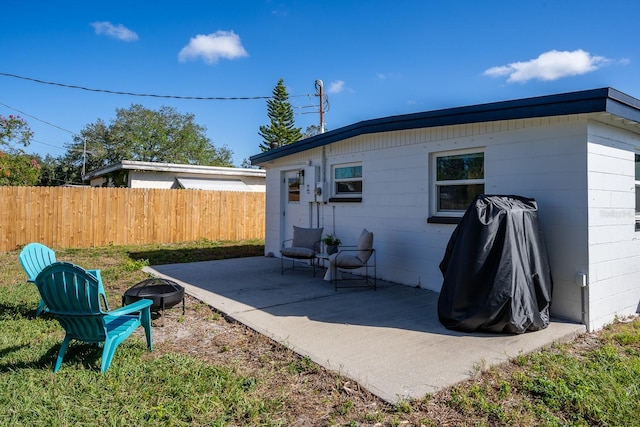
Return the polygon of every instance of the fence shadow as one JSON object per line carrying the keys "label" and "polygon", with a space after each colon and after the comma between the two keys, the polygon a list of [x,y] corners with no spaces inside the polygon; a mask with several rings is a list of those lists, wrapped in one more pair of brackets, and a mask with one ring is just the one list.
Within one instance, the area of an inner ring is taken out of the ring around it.
{"label": "fence shadow", "polygon": [[206,248],[175,248],[159,249],[140,251],[129,251],[128,256],[134,260],[148,260],[149,265],[160,265],[186,263],[248,257],[264,256],[264,244],[245,244],[240,245]]}

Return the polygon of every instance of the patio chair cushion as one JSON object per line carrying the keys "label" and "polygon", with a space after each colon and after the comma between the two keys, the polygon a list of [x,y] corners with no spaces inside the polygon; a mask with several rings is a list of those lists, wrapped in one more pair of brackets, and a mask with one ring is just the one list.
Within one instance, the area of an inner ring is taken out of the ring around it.
{"label": "patio chair cushion", "polygon": [[362,232],[359,238],[357,248],[357,255],[360,260],[362,264],[366,264],[368,260],[372,253],[373,243],[373,233],[368,231],[365,227]]}
{"label": "patio chair cushion", "polygon": [[329,261],[337,267],[344,268],[356,268],[363,267],[364,263],[360,259],[358,256],[349,254],[343,252],[343,253],[332,254]]}
{"label": "patio chair cushion", "polygon": [[291,246],[293,247],[288,247],[282,248],[280,252],[284,256],[291,258],[314,258],[316,254],[314,250],[309,248],[303,247]]}
{"label": "patio chair cushion", "polygon": [[[306,248],[310,249],[315,252],[319,250],[321,238],[323,232],[323,228],[305,228],[293,226],[293,240],[291,246],[297,248]],[[314,256],[315,254],[311,255]]]}

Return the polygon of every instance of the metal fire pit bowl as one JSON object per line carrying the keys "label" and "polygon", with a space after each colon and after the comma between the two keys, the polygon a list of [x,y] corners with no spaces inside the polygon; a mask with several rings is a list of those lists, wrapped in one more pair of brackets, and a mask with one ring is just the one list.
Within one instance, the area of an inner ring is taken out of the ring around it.
{"label": "metal fire pit bowl", "polygon": [[127,305],[144,298],[154,301],[150,310],[156,313],[160,311],[163,319],[163,327],[164,325],[164,310],[172,307],[182,301],[183,316],[185,314],[184,287],[170,280],[158,278],[151,278],[140,282],[131,287],[123,294],[122,301],[123,306]]}

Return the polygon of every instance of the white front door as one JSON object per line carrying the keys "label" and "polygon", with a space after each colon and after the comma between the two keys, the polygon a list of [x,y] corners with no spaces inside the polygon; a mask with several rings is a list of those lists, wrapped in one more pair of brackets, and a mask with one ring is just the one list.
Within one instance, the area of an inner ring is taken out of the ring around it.
{"label": "white front door", "polygon": [[293,226],[305,227],[309,227],[308,212],[308,203],[300,202],[301,188],[298,181],[298,170],[283,173],[281,184],[283,194],[281,199],[283,202],[281,224],[282,224],[281,231],[283,241],[292,238],[293,230]]}

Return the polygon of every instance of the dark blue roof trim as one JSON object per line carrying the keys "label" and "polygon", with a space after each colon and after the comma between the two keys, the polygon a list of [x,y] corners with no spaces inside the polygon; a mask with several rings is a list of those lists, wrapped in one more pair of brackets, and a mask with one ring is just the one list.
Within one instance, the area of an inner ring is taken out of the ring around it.
{"label": "dark blue roof trim", "polygon": [[259,164],[356,136],[373,133],[484,122],[577,114],[600,112],[606,112],[640,123],[640,100],[629,96],[612,88],[599,88],[590,90],[483,104],[387,117],[363,121],[308,138],[288,145],[267,151],[250,157],[251,164]]}

